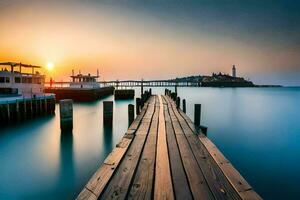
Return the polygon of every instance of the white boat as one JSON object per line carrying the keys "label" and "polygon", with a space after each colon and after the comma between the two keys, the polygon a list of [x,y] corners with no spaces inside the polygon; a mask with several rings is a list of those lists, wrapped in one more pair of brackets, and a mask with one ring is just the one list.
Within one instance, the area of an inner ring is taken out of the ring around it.
{"label": "white boat", "polygon": [[0,63],[2,67],[0,73],[0,96],[37,96],[43,94],[44,92],[45,75],[39,74],[41,73],[35,69],[41,69],[41,66],[30,65],[21,63],[9,62]]}
{"label": "white boat", "polygon": [[97,70],[97,74],[96,76],[90,75],[92,74],[84,75],[80,73],[78,75],[74,75],[74,70],[72,73],[71,79],[72,77],[72,82],[70,82],[70,88],[90,89],[95,89],[100,88],[100,84],[97,81],[97,80],[99,77],[99,73]]}
{"label": "white boat", "polygon": [[64,86],[59,87],[55,86],[60,84],[60,82],[54,82],[50,79],[50,87],[46,87],[45,90],[48,93],[54,93],[56,96],[56,100],[67,99],[72,99],[75,101],[91,101],[99,99],[104,96],[111,95],[114,91],[114,87],[100,87],[100,83],[96,81],[99,77],[99,73],[97,70],[97,75],[92,76],[94,75],[88,74],[89,75],[84,75],[79,72],[79,74],[75,75],[74,76],[74,71],[73,69],[71,78],[71,82],[67,82],[67,87],[62,87]]}

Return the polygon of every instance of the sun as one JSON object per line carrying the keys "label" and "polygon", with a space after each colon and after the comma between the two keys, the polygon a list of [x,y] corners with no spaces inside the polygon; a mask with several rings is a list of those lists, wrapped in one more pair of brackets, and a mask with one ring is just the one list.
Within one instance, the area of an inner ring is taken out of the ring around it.
{"label": "sun", "polygon": [[51,71],[54,69],[54,64],[52,62],[48,62],[47,64],[47,68],[50,72]]}

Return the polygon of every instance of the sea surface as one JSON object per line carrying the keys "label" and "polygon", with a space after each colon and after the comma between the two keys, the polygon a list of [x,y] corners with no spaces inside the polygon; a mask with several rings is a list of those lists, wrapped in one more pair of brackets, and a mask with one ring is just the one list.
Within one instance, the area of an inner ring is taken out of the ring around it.
{"label": "sea surface", "polygon": [[[265,199],[297,199],[300,195],[300,88],[178,88],[178,95],[187,101],[187,114],[193,119],[194,103],[202,103],[201,124],[208,126],[208,136],[261,196]],[[114,125],[112,129],[104,129],[102,125],[102,111],[103,100],[114,100],[112,95],[101,100],[87,103],[74,103],[74,125],[73,134],[61,134],[60,130],[58,105],[56,105],[56,115],[49,117],[44,117],[13,126],[0,129],[0,199],[74,199],[124,134],[128,126],[127,109],[128,104],[134,104],[135,100],[122,100],[114,102]],[[152,88],[153,93],[163,94],[165,88]],[[140,95],[139,87],[136,91],[136,96]]]}

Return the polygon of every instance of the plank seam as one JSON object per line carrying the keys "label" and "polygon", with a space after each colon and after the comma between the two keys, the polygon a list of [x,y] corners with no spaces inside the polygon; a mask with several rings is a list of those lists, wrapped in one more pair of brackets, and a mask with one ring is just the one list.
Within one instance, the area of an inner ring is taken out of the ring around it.
{"label": "plank seam", "polygon": [[[205,177],[210,175],[206,174],[204,170],[198,160],[196,154],[193,149],[190,139],[190,135],[189,137],[185,134],[184,134],[186,139],[187,139],[189,146],[192,150],[192,153],[201,171],[204,176],[205,181],[206,179],[207,184],[211,191],[213,195],[216,199],[218,199],[218,195],[213,192],[214,188],[214,183],[211,183],[212,185],[209,184],[209,180],[207,179],[210,177]],[[222,183],[222,181],[217,181],[217,179],[214,180],[214,182],[220,186],[222,190],[226,189],[226,186],[224,185],[228,184],[231,186],[232,190],[236,196],[240,197],[240,195],[238,193],[227,178],[214,160],[211,156],[209,152],[206,149],[207,153],[204,152],[203,149],[199,149],[205,156],[209,156],[211,158],[210,160],[216,164],[216,168],[217,166],[220,170],[221,174],[223,174],[225,179],[226,183]],[[186,124],[189,130],[196,135],[192,129],[191,131],[190,125],[186,120],[175,107],[171,101],[172,106],[171,106],[174,113],[174,114],[178,120],[179,121],[181,121]],[[212,173],[215,173],[212,167],[213,166],[207,166],[208,168],[209,169],[213,171]],[[200,141],[201,148],[205,148],[201,142]],[[181,123],[179,123],[183,131],[184,133],[184,130],[181,124]],[[179,117],[180,116],[183,120],[180,120]],[[209,159],[208,161],[204,161],[206,162],[210,162]],[[204,163],[208,165],[210,164],[206,163]]]}
{"label": "plank seam", "polygon": [[[124,157],[125,154],[126,156],[126,153],[131,145],[133,139],[136,131],[137,131],[141,124],[142,120],[142,117],[147,113],[142,111],[140,114],[141,115],[142,115],[141,119],[139,119],[138,125],[134,132],[133,137],[130,141],[129,145],[126,148],[126,150],[122,156],[114,170],[111,175],[109,179],[106,183],[105,185],[98,195],[90,189],[87,187],[92,179],[96,174],[98,171],[102,166],[103,165],[108,165],[104,163],[103,163],[99,166],[97,170],[92,176],[89,180],[87,184],[83,187],[85,188],[92,192],[97,198],[101,196],[105,190],[107,186],[117,170]],[[147,110],[148,106],[148,102],[144,104],[144,108],[143,109]],[[77,198],[80,197],[82,190],[79,194]],[[135,119],[136,120],[138,119],[138,115]],[[126,132],[125,135],[122,137],[126,137]],[[106,161],[106,159],[110,154],[105,158]],[[113,151],[115,148],[111,151],[113,152]],[[120,142],[122,140],[121,138]]]}
{"label": "plank seam", "polygon": [[[188,178],[186,170],[183,163],[182,156],[180,152],[178,141],[177,142],[175,131],[174,132],[175,142],[176,142],[179,153],[179,155],[181,162],[182,168],[184,172],[187,184],[188,184],[188,186],[191,196],[193,196],[193,194],[191,190],[191,186],[189,180],[188,182]],[[170,116],[169,106],[168,102],[163,95],[163,99],[164,98],[166,102],[164,106],[166,106],[167,110],[167,111],[169,114]],[[174,127],[171,119],[170,123],[174,131]],[[173,185],[175,183],[172,182]],[[173,186],[174,189],[174,185]]]}
{"label": "plank seam", "polygon": [[[242,199],[244,199],[241,195],[242,192],[251,191],[251,190],[255,192],[256,193],[258,197],[260,197],[253,189],[249,183],[244,179],[242,175],[240,175],[250,187],[251,188],[241,191],[237,190],[236,186],[235,186],[230,178],[228,178],[228,177],[222,169],[214,157],[215,156],[212,156],[210,152],[206,146],[206,145],[203,144],[201,140],[200,141],[202,145],[207,151],[209,155],[216,164],[217,166],[226,178],[227,179],[229,183],[236,192],[240,197]],[[182,112],[178,112],[186,123],[191,131],[200,137],[207,138],[200,130],[200,135],[197,133],[196,134],[188,121],[187,121],[186,117],[184,117]],[[235,170],[239,173],[231,163],[230,161],[225,158],[225,155],[224,157],[227,161],[227,163],[232,165],[233,169]],[[217,150],[221,153],[216,146],[212,143]],[[173,109],[175,108],[172,105]],[[195,130],[197,131],[197,129]]]}
{"label": "plank seam", "polygon": [[[154,116],[155,112],[156,108],[157,109],[155,105],[156,105],[156,98],[158,97],[154,96],[152,97],[155,98],[154,102],[154,107],[151,118],[151,123],[149,123],[149,126],[147,131],[147,135],[144,142],[139,158],[133,174],[131,178],[131,180],[129,184],[128,189],[125,196],[126,196],[126,199],[128,199],[130,192],[131,189],[137,172],[140,161],[141,161],[142,155],[144,151],[145,145],[148,139],[149,134],[151,126],[153,122],[152,120]],[[141,121],[143,121],[142,119]]]}
{"label": "plank seam", "polygon": [[[183,134],[192,153],[192,155],[196,162],[201,172],[206,184],[207,185],[210,192],[213,196],[215,199],[216,197],[211,188],[210,185],[209,185],[207,180],[201,167],[198,162],[196,157],[195,156],[189,141],[187,137],[186,138],[186,134]],[[175,113],[173,105],[169,98],[166,100],[168,100],[170,107],[167,108],[172,110],[183,133],[184,133],[184,130],[181,124],[179,119]],[[175,133],[176,139],[177,137],[177,136]],[[173,123],[172,121],[172,125],[173,127]],[[177,139],[175,140],[177,141]]]}

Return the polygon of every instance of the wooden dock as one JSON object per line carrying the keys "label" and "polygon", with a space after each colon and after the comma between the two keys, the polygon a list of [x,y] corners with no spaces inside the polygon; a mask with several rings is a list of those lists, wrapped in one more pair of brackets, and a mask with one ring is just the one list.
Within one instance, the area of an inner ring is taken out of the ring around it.
{"label": "wooden dock", "polygon": [[217,148],[206,136],[198,132],[192,121],[179,109],[171,98],[167,96],[151,96],[122,139],[116,146],[86,185],[77,198],[78,199],[180,199],[188,200],[189,199],[262,199]]}
{"label": "wooden dock", "polygon": [[42,95],[26,96],[20,96],[0,97],[0,127],[5,126],[10,124],[12,125],[18,122],[22,122],[26,120],[34,118],[39,116],[52,115],[55,113],[55,94],[40,94]]}

